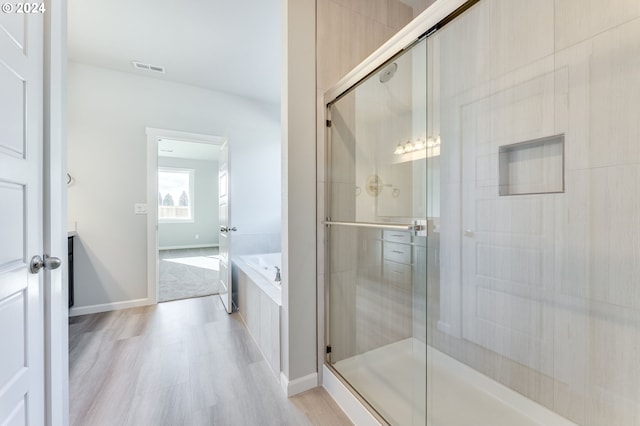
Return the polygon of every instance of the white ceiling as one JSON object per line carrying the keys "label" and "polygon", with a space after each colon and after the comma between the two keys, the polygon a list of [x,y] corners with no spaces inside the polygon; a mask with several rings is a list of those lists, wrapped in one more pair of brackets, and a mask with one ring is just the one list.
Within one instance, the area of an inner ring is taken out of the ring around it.
{"label": "white ceiling", "polygon": [[164,139],[158,140],[158,157],[165,157],[214,161],[218,161],[219,158],[220,146],[214,144]]}
{"label": "white ceiling", "polygon": [[[271,103],[280,103],[280,0],[69,0],[68,54],[70,60],[83,63],[226,92]],[[166,74],[160,74],[133,69],[131,60],[166,67]]]}

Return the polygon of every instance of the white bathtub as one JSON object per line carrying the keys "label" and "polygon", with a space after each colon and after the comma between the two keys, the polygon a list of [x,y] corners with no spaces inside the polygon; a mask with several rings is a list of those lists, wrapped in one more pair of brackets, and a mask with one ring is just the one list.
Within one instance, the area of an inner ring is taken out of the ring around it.
{"label": "white bathtub", "polygon": [[277,273],[277,269],[281,269],[281,253],[267,253],[265,254],[260,254],[240,256],[240,259],[259,273],[271,284],[280,289],[280,282],[275,280]]}

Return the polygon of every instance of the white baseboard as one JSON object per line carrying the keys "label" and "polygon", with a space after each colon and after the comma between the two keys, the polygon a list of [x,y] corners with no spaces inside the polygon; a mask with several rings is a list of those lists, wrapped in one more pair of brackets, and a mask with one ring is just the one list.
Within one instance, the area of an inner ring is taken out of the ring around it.
{"label": "white baseboard", "polygon": [[288,377],[281,371],[280,379],[281,385],[284,392],[287,397],[290,397],[314,388],[318,386],[318,376],[317,372],[312,373],[303,377],[289,381]]}
{"label": "white baseboard", "polygon": [[69,317],[111,311],[124,309],[149,305],[153,304],[149,298],[142,299],[137,299],[119,302],[78,307],[71,307],[69,311]]}
{"label": "white baseboard", "polygon": [[199,245],[193,245],[173,246],[159,247],[158,249],[159,251],[168,250],[186,249],[205,248],[210,248],[219,247],[219,245],[217,244],[201,244]]}
{"label": "white baseboard", "polygon": [[381,426],[381,424],[344,385],[324,364],[322,373],[323,381],[322,385],[354,424],[360,426]]}

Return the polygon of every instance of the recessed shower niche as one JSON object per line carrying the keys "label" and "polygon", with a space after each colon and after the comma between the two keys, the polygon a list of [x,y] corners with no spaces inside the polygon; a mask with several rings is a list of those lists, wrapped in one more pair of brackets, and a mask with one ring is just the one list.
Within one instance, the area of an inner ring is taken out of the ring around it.
{"label": "recessed shower niche", "polygon": [[499,151],[499,196],[550,193],[559,193],[564,192],[564,134],[500,146]]}

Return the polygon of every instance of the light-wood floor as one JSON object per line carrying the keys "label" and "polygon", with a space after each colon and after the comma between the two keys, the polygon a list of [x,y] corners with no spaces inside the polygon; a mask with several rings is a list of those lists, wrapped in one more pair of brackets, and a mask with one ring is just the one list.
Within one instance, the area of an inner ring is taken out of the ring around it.
{"label": "light-wood floor", "polygon": [[349,420],[325,391],[317,388],[289,399],[284,396],[278,381],[269,368],[237,314],[227,315],[217,295],[164,303],[154,306],[70,318],[69,328],[70,352],[70,420],[72,426],[131,425],[194,425],[350,425]]}

